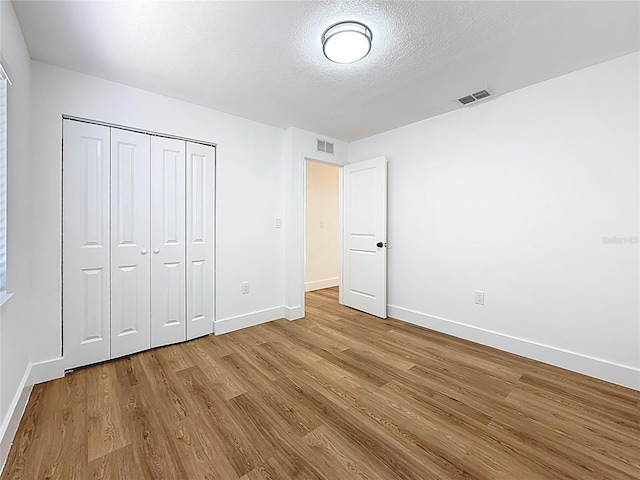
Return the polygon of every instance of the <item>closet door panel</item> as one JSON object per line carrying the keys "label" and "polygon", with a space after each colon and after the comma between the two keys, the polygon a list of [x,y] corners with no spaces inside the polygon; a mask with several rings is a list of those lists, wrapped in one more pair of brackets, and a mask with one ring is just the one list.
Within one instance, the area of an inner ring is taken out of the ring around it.
{"label": "closet door panel", "polygon": [[63,125],[63,299],[63,344],[65,369],[107,360],[110,356],[109,327],[109,264],[110,260],[109,217],[109,181],[110,129],[106,127],[66,120]]}
{"label": "closet door panel", "polygon": [[187,142],[187,149],[187,322],[187,340],[213,332],[215,291],[214,290],[214,255],[215,211],[215,147]]}
{"label": "closet door panel", "polygon": [[150,193],[150,137],[144,134],[115,129],[111,133],[111,240],[112,250],[111,273],[111,357],[114,358],[143,350],[150,347]]}
{"label": "closet door panel", "polygon": [[151,347],[184,341],[186,337],[185,313],[185,249],[185,141],[158,137],[152,137],[151,160],[151,222],[152,228],[151,303]]}

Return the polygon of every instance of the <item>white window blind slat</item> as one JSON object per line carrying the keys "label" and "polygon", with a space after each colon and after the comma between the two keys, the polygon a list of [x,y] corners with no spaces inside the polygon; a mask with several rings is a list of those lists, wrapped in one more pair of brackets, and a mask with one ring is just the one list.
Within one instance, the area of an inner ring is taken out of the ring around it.
{"label": "white window blind slat", "polygon": [[0,293],[6,292],[6,266],[7,258],[6,254],[7,238],[6,230],[7,224],[7,79],[3,69],[0,68]]}

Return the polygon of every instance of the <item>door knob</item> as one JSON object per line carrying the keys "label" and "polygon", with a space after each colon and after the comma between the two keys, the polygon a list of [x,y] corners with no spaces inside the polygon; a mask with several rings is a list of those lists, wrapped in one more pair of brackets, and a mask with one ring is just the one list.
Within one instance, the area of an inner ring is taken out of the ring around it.
{"label": "door knob", "polygon": [[142,255],[144,255],[148,253],[147,249],[142,249],[141,252]]}
{"label": "door knob", "polygon": [[160,249],[158,248],[156,248],[153,250],[154,254],[158,254],[160,251]]}
{"label": "door knob", "polygon": [[384,246],[383,242],[379,242],[375,245],[379,248],[382,248]]}

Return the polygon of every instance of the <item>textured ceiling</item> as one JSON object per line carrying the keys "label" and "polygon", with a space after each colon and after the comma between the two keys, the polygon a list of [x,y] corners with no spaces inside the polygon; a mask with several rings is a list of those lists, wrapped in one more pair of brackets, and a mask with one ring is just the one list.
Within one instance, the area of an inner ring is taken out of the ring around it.
{"label": "textured ceiling", "polygon": [[[498,95],[640,49],[639,2],[388,2],[366,1],[314,2],[155,2],[13,1],[32,59],[173,97],[282,128],[295,126],[349,142],[458,108],[455,99],[488,86]],[[342,19],[365,22],[373,32],[373,51],[361,62],[349,65],[333,64],[323,57],[319,38],[327,27]]]}

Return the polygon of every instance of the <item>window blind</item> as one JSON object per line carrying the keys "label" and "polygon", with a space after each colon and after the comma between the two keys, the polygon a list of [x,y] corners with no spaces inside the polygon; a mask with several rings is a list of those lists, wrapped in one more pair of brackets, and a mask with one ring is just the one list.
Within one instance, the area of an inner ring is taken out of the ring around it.
{"label": "window blind", "polygon": [[2,68],[0,68],[0,294],[6,292],[6,273],[7,251],[6,247],[7,231],[6,227],[7,225],[7,79]]}

